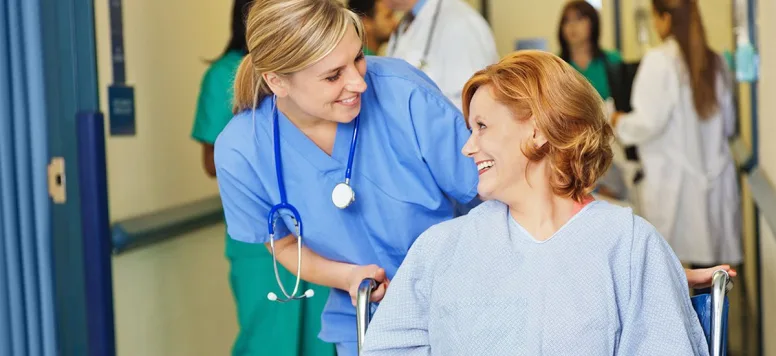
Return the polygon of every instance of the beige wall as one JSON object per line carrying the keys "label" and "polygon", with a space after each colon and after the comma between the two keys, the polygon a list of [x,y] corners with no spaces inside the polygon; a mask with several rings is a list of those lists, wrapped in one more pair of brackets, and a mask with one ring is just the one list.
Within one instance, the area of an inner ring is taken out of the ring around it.
{"label": "beige wall", "polygon": [[[765,0],[760,0],[758,6],[758,21],[759,44],[761,55],[761,75],[759,83],[759,118],[758,122],[760,165],[770,180],[773,187],[776,182],[776,140],[769,139],[769,135],[776,131],[776,102],[770,98],[776,97],[776,46],[770,36],[776,32],[776,24],[763,20],[769,15],[776,14],[776,5],[773,1]],[[761,310],[763,314],[764,356],[776,356],[776,341],[773,337],[776,333],[776,235],[772,232],[776,231],[776,226],[768,226],[765,220],[761,218],[760,239],[762,305]]]}
{"label": "beige wall", "polygon": [[[230,10],[230,1],[136,0],[124,3],[124,21],[127,81],[135,87],[137,135],[130,137],[108,137],[107,142],[108,178],[111,218],[116,220],[161,209],[217,194],[216,184],[203,173],[199,146],[189,138],[199,84],[206,65],[204,61],[218,56],[228,40]],[[107,2],[98,0],[95,4],[99,81],[102,110],[107,113],[107,87],[112,81],[109,24]]]}
{"label": "beige wall", "polygon": [[552,52],[557,52],[556,30],[559,13],[565,1],[561,0],[529,1],[501,0],[491,0],[489,12],[490,19],[498,50],[501,55],[511,52],[514,48],[515,40],[519,38],[546,38]]}
{"label": "beige wall", "polygon": [[[776,235],[773,227],[769,226],[765,220],[761,218],[761,244],[760,248],[762,258],[761,271],[762,306],[761,311],[763,315],[763,330],[762,335],[764,335],[763,346],[763,355],[768,356],[776,356],[776,341],[773,337],[776,333]],[[769,177],[774,177],[773,173],[769,173]]]}
{"label": "beige wall", "polygon": [[[490,5],[491,24],[500,54],[504,55],[514,49],[514,43],[517,38],[546,38],[551,51],[558,52],[557,31],[561,11],[567,0],[528,1],[524,0],[491,0]],[[730,0],[705,0],[701,2],[702,14],[711,46],[717,51],[730,50],[733,43]],[[636,37],[635,18],[635,10],[639,5],[650,9],[651,0],[621,0],[622,42],[623,48],[622,53],[625,58],[632,60],[640,58],[643,54]],[[603,0],[600,11],[602,31],[601,43],[604,48],[615,48],[613,5],[613,0]],[[649,26],[652,33],[653,44],[658,43],[650,22]],[[470,3],[480,3],[475,0],[469,0]]]}
{"label": "beige wall", "polygon": [[116,339],[118,356],[181,356],[204,355],[228,355],[238,330],[233,301],[228,282],[228,264],[223,257],[224,225],[216,225],[142,249],[131,251],[116,257],[113,262],[114,284],[114,307],[116,311]]}
{"label": "beige wall", "polygon": [[[556,53],[560,50],[557,41],[557,33],[560,16],[560,12],[567,0],[526,1],[516,0],[491,0],[489,12],[492,27],[499,52],[501,56],[514,50],[515,40],[525,38],[545,38],[551,51]],[[614,48],[614,33],[611,0],[603,0],[600,11],[602,32],[601,37],[601,44],[606,48]]]}
{"label": "beige wall", "polygon": [[[218,56],[228,40],[231,1],[136,0],[124,2],[124,24],[128,82],[135,87],[137,136],[107,138],[108,179],[111,217],[112,221],[155,211],[217,194],[215,181],[207,177],[201,167],[201,148],[189,138],[200,80],[207,66],[204,61]],[[224,258],[224,226],[218,226],[113,258],[114,290],[118,356],[227,355],[237,330],[234,307],[228,284],[228,265]],[[102,111],[107,112],[107,87],[112,79],[107,1],[95,1],[99,81]]]}

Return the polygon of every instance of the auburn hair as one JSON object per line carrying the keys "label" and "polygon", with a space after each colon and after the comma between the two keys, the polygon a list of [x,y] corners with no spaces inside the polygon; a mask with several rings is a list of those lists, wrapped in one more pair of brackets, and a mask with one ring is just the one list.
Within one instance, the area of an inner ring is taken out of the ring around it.
{"label": "auburn hair", "polygon": [[499,62],[479,71],[465,84],[462,95],[464,116],[468,119],[471,100],[478,89],[488,85],[495,99],[510,108],[516,120],[527,120],[533,118],[539,131],[546,137],[548,142],[540,147],[524,146],[521,150],[531,163],[547,159],[551,168],[550,184],[556,195],[568,197],[581,203],[592,191],[596,182],[608,169],[613,159],[611,144],[614,132],[605,117],[603,101],[591,84],[577,71],[558,56],[543,51],[527,50],[512,53],[502,58]]}

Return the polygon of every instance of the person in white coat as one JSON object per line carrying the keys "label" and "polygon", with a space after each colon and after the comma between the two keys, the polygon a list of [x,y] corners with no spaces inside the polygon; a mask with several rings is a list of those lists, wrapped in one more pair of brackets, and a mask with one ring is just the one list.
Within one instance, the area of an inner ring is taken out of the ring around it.
{"label": "person in white coat", "polygon": [[385,4],[395,11],[407,12],[387,45],[386,56],[401,58],[420,69],[438,85],[446,97],[450,99],[460,110],[462,89],[467,80],[478,70],[497,62],[499,58],[492,32],[488,24],[483,17],[462,0],[385,0]]}
{"label": "person in white coat", "polygon": [[625,145],[637,144],[643,165],[645,177],[642,183],[642,213],[667,240],[681,261],[696,266],[710,265],[720,263],[738,264],[742,261],[741,242],[740,201],[735,166],[726,140],[735,133],[734,107],[729,73],[722,58],[708,47],[696,0],[652,0],[654,24],[664,43],[645,54],[635,78],[631,99],[633,111],[627,114],[615,113],[611,122],[620,141]]}

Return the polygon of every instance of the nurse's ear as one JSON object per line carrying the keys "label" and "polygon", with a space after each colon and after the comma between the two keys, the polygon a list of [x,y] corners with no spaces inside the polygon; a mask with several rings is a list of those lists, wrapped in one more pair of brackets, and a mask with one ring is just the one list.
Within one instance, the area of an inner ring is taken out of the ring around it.
{"label": "nurse's ear", "polygon": [[287,80],[283,76],[273,72],[267,72],[262,74],[262,78],[272,92],[278,97],[284,97],[288,95],[288,84]]}

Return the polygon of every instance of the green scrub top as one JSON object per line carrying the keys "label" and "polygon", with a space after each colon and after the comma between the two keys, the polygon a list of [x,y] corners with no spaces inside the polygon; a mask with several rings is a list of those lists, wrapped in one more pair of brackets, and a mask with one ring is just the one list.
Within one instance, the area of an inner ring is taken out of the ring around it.
{"label": "green scrub top", "polygon": [[[301,290],[314,289],[314,298],[282,304],[269,301],[266,294],[270,291],[279,292],[272,266],[271,255],[263,244],[252,244],[235,240],[226,235],[226,255],[230,262],[230,283],[235,301],[239,326],[239,334],[233,345],[232,355],[323,356],[332,356],[336,353],[334,345],[323,342],[317,336],[321,328],[321,315],[329,294],[328,288],[303,282],[299,283]],[[232,118],[233,79],[244,55],[237,51],[230,51],[212,64],[202,79],[191,137],[200,143],[214,144],[218,136]],[[292,286],[296,277],[280,265],[279,273],[285,286]]]}
{"label": "green scrub top", "polygon": [[377,54],[369,49],[370,48],[364,47],[363,49],[364,55],[371,56],[373,56]]}
{"label": "green scrub top", "polygon": [[[236,51],[230,51],[214,62],[206,72],[202,80],[197,105],[194,124],[191,134],[192,138],[202,143],[214,144],[219,134],[226,126],[232,117],[233,80],[237,69],[243,58],[243,53]],[[227,236],[226,247],[226,253],[227,257],[251,256],[263,256],[268,253],[263,244],[248,244],[233,240]]]}
{"label": "green scrub top", "polygon": [[[582,68],[572,61],[569,61],[571,65],[588,79],[601,96],[604,99],[611,97],[611,90],[608,83],[608,77],[606,68],[606,64],[602,58],[594,58],[585,69]],[[621,55],[616,51],[605,50],[604,53],[608,62],[612,64],[618,64],[623,62]]]}

